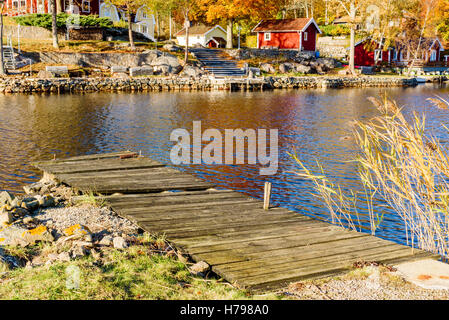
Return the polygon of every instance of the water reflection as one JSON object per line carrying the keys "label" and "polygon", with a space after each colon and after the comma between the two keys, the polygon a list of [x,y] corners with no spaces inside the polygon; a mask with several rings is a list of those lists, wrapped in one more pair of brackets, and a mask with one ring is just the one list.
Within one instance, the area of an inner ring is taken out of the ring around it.
{"label": "water reflection", "polygon": [[[0,95],[0,144],[2,149],[0,161],[0,189],[18,191],[24,183],[38,179],[39,174],[29,166],[30,161],[59,157],[128,149],[137,151],[163,162],[169,162],[169,151],[173,144],[169,139],[171,131],[176,128],[192,129],[192,121],[201,120],[203,129],[216,128],[222,131],[227,128],[279,128],[280,164],[278,174],[270,177],[259,176],[259,168],[255,165],[185,166],[184,170],[213,182],[222,187],[237,189],[253,196],[262,197],[264,180],[273,182],[273,201],[307,214],[326,216],[322,206],[311,194],[311,184],[295,176],[293,172],[297,167],[287,153],[295,150],[306,163],[311,165],[318,159],[336,181],[347,188],[359,188],[355,177],[356,169],[350,161],[357,150],[350,135],[352,122],[357,119],[368,119],[376,115],[374,108],[366,101],[366,97],[379,94],[380,89],[345,89],[340,90],[291,90],[268,92],[197,92],[130,94],[109,94],[103,93],[68,95]],[[387,90],[389,95],[397,100],[409,116],[413,110],[427,113],[429,128],[442,139],[447,139],[447,134],[441,124],[447,122],[448,111],[431,108],[425,99],[435,94],[448,95],[448,89],[428,85],[415,88],[392,88]],[[395,215],[387,212],[381,235],[399,241],[404,241],[402,226]]]}

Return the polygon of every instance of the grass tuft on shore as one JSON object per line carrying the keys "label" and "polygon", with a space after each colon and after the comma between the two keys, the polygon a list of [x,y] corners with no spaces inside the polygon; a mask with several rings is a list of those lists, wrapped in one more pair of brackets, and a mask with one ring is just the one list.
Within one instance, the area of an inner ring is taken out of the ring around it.
{"label": "grass tuft on shore", "polygon": [[[244,299],[261,298],[252,295],[246,291],[236,289],[217,279],[205,279],[191,275],[186,265],[176,258],[152,253],[144,245],[134,245],[125,250],[112,249],[103,252],[103,256],[100,263],[91,256],[69,262],[57,262],[50,265],[31,268],[20,268],[4,273],[0,279],[0,298],[5,299],[147,299]],[[262,296],[266,299],[274,299],[281,298],[274,294]]]}

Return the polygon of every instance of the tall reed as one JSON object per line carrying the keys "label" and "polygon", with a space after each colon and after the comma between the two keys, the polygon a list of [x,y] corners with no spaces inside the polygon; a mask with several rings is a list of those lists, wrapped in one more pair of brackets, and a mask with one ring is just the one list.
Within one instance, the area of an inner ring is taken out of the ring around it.
{"label": "tall reed", "polygon": [[[402,111],[395,102],[385,96],[379,99],[372,97],[368,98],[380,112],[380,116],[365,122],[357,120],[354,132],[355,139],[360,149],[359,155],[355,160],[359,167],[358,178],[363,186],[362,190],[354,190],[344,191],[340,185],[332,182],[326,175],[322,167],[318,163],[318,173],[314,173],[303,164],[296,154],[290,154],[300,166],[301,170],[296,174],[313,182],[316,196],[322,199],[335,223],[354,229],[360,229],[359,206],[361,201],[368,210],[371,234],[375,234],[376,230],[382,222],[383,216],[373,204],[373,198],[382,200],[388,209],[396,213],[403,221],[409,245],[439,254],[444,257],[449,258],[449,162],[446,147],[425,129],[426,116],[413,111],[412,120],[407,121]],[[427,99],[435,106],[442,109],[448,109],[448,102],[440,97]],[[449,129],[442,125],[448,133]]]}

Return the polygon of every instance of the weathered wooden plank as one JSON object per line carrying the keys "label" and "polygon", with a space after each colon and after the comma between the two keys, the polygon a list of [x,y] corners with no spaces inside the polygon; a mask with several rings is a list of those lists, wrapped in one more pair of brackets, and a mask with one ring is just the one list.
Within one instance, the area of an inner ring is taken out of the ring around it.
{"label": "weathered wooden plank", "polygon": [[114,159],[109,158],[96,160],[72,161],[67,162],[43,163],[38,165],[38,168],[44,171],[57,175],[60,179],[64,179],[69,174],[73,175],[78,174],[77,176],[82,176],[81,174],[109,171],[115,171],[120,170],[122,173],[126,170],[130,170],[154,168],[164,167],[164,165],[156,161],[146,158],[141,157],[139,158],[119,159],[114,158]]}
{"label": "weathered wooden plank", "polygon": [[[197,246],[189,248],[189,253],[198,255],[212,252],[227,251],[232,250],[238,252],[239,250],[243,250],[247,253],[252,253],[261,251],[264,252],[271,250],[285,248],[304,246],[310,247],[313,244],[319,243],[322,245],[316,248],[328,248],[322,243],[331,243],[337,245],[343,244],[349,239],[361,237],[369,237],[368,235],[350,231],[346,232],[341,232],[340,228],[334,227],[336,228],[328,229],[318,228],[304,233],[293,235],[284,235],[277,238],[276,241],[269,239],[243,240],[237,243],[225,243],[215,245]],[[345,235],[342,239],[346,239],[344,241],[334,236]],[[375,241],[379,242],[377,238],[372,237]],[[360,244],[358,239],[355,243]],[[354,240],[350,240],[353,245]]]}
{"label": "weathered wooden plank", "polygon": [[[143,212],[149,215],[154,212],[167,211],[175,212],[177,210],[186,211],[190,209],[195,210],[210,210],[214,206],[223,206],[222,210],[226,210],[226,206],[235,206],[250,207],[250,209],[260,209],[260,202],[255,201],[254,199],[246,198],[226,198],[224,199],[219,199],[219,201],[214,200],[210,200],[206,202],[180,203],[172,204],[168,203],[168,204],[163,203],[155,205],[150,204],[147,206],[143,204],[134,208],[130,209],[115,205],[111,207],[116,208],[125,214],[132,215],[132,213],[136,213]],[[232,208],[227,208],[230,210]]]}
{"label": "weathered wooden plank", "polygon": [[[228,250],[219,250],[196,254],[189,252],[196,259],[208,261],[213,265],[228,264],[232,264],[238,262],[257,260],[262,258],[267,260],[265,269],[271,261],[275,264],[281,264],[284,256],[288,258],[292,257],[296,258],[290,261],[291,262],[302,259],[307,254],[317,257],[324,256],[326,251],[331,252],[342,246],[350,244],[354,246],[360,246],[360,239],[367,236],[356,233],[346,233],[334,232],[321,237],[317,235],[312,238],[299,237],[293,240],[289,243],[284,243],[277,241],[271,245],[267,244],[259,246],[253,244],[249,244],[245,247],[237,248],[228,248]],[[381,246],[385,246],[385,243],[380,243],[371,239],[363,239],[363,245]]]}
{"label": "weathered wooden plank", "polygon": [[41,164],[48,163],[69,162],[73,162],[87,160],[95,160],[111,158],[118,158],[123,155],[132,155],[137,153],[128,150],[126,151],[112,152],[108,153],[94,154],[88,155],[74,156],[69,158],[52,160],[52,159],[32,163],[32,165],[37,167]]}
{"label": "weathered wooden plank", "polygon": [[370,252],[365,251],[362,255],[356,252],[346,255],[344,260],[342,256],[336,263],[323,262],[316,264],[309,263],[302,267],[288,270],[279,270],[276,272],[271,271],[269,275],[259,275],[252,277],[243,278],[239,275],[236,279],[231,273],[227,273],[227,277],[233,281],[238,281],[239,284],[245,287],[251,287],[252,289],[276,287],[282,286],[294,281],[338,274],[348,270],[355,261],[359,260],[374,261],[388,263],[406,260],[411,260],[419,258],[429,258],[431,255],[427,253],[413,253],[411,248],[398,248],[392,245],[393,251],[386,251],[383,249],[375,249]]}
{"label": "weathered wooden plank", "polygon": [[[339,257],[345,254],[357,252],[362,253],[368,249],[381,248],[386,247],[381,251],[388,251],[389,246],[393,246],[392,250],[396,249],[400,247],[391,242],[383,242],[378,239],[367,235],[359,237],[355,235],[346,237],[338,233],[334,241],[328,237],[323,237],[315,236],[308,245],[302,245],[305,241],[300,239],[294,240],[294,244],[288,244],[283,248],[276,245],[271,246],[267,246],[266,250],[250,249],[242,254],[246,259],[236,263],[228,262],[215,262],[216,266],[223,264],[223,270],[246,273],[263,266],[263,270],[276,269],[289,269],[293,264],[314,259],[324,259],[328,257],[331,263],[334,255]],[[225,256],[228,252],[223,252],[221,256]]]}
{"label": "weathered wooden plank", "polygon": [[198,203],[196,204],[221,201],[225,202],[229,201],[233,199],[248,200],[254,201],[255,200],[248,197],[238,193],[233,193],[225,192],[227,193],[215,194],[207,194],[183,196],[172,196],[168,195],[161,197],[155,197],[149,198],[145,197],[137,198],[131,200],[127,198],[123,199],[106,200],[113,208],[118,210],[120,209],[133,208],[133,209],[137,208],[154,206],[181,205]]}
{"label": "weathered wooden plank", "polygon": [[[208,220],[219,221],[232,220],[244,218],[247,219],[260,220],[261,214],[263,214],[262,209],[255,210],[251,208],[247,209],[236,211],[231,214],[224,214],[224,210],[216,211],[211,211],[210,209],[200,210],[197,209],[184,211],[180,210],[174,211],[158,211],[149,213],[145,210],[128,209],[127,213],[117,210],[121,215],[130,217],[130,218],[140,222],[163,224],[172,224],[183,225],[192,224],[209,223]],[[290,213],[277,213],[263,218],[272,219],[277,219],[277,217],[291,218],[295,217],[295,222],[298,223],[301,221],[305,223],[310,222],[317,223],[314,220],[306,217],[296,216]]]}
{"label": "weathered wooden plank", "polygon": [[195,237],[177,240],[178,243],[181,244],[191,252],[191,249],[199,248],[203,252],[207,252],[207,248],[219,245],[228,245],[232,246],[241,243],[246,243],[251,241],[266,240],[277,241],[277,238],[282,238],[292,236],[296,236],[299,234],[305,234],[309,237],[314,237],[318,232],[319,234],[334,230],[337,227],[327,224],[314,224],[310,223],[306,224],[300,224],[301,229],[299,229],[297,224],[295,224],[296,228],[292,229],[274,227],[271,229],[262,233],[254,232],[248,232],[234,233],[232,237],[228,237],[220,235],[212,237]]}
{"label": "weathered wooden plank", "polygon": [[119,180],[106,184],[96,182],[88,183],[67,183],[70,185],[82,191],[88,192],[92,191],[103,194],[122,193],[133,193],[156,192],[160,192],[170,190],[204,190],[213,187],[213,185],[209,183],[200,181],[196,181],[187,177],[182,177],[178,179],[174,179],[154,181],[146,181],[139,183],[126,180]]}
{"label": "weathered wooden plank", "polygon": [[[134,168],[131,163],[128,168],[124,167],[120,169],[103,171],[99,171],[92,170],[97,166],[90,166],[90,171],[73,173],[62,174],[58,173],[58,178],[63,180],[70,179],[77,181],[88,180],[103,180],[114,179],[118,177],[128,177],[133,178],[137,180],[143,176],[150,176],[155,179],[161,177],[165,178],[172,177],[188,176],[194,178],[193,176],[180,172],[172,168],[164,166],[152,166],[148,168]],[[131,158],[126,160],[113,160],[118,164],[122,162],[128,160],[133,161]]]}

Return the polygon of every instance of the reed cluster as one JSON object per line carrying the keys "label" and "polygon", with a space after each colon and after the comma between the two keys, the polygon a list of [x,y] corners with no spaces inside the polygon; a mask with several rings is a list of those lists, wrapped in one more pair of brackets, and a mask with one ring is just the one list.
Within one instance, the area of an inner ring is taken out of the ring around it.
{"label": "reed cluster", "polygon": [[[415,112],[408,121],[402,111],[395,102],[384,96],[379,99],[372,97],[368,98],[379,111],[380,115],[370,120],[356,122],[354,132],[355,139],[360,149],[360,153],[354,160],[358,165],[358,177],[363,187],[359,190],[347,190],[327,177],[322,166],[318,163],[317,173],[313,172],[303,164],[296,154],[290,155],[297,161],[302,170],[296,174],[313,182],[315,195],[320,198],[328,209],[334,223],[360,231],[360,207],[367,208],[371,233],[375,234],[377,228],[381,225],[385,211],[394,212],[400,217],[404,225],[409,245],[439,254],[444,257],[449,258],[449,163],[446,146],[442,145],[438,139],[425,129],[426,116]],[[448,109],[448,102],[440,97],[427,99],[435,106],[442,109]],[[386,206],[381,208],[373,205],[373,199],[380,199]],[[443,124],[444,129],[449,131]]]}

